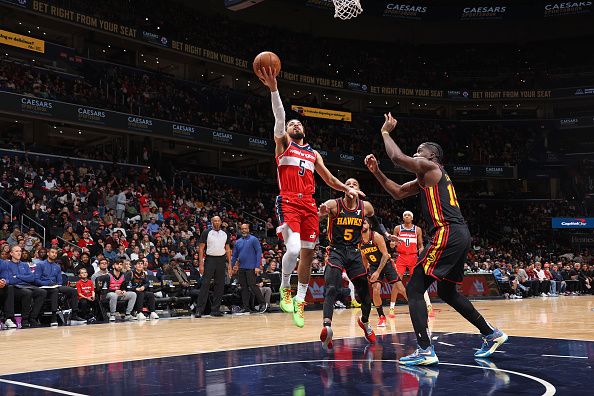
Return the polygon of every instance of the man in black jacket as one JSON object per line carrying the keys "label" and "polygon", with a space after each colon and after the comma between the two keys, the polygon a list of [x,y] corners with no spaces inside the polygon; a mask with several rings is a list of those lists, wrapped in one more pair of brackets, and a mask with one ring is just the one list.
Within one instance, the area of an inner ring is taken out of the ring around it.
{"label": "man in black jacket", "polygon": [[[160,319],[155,310],[155,296],[153,292],[149,290],[149,282],[148,277],[144,270],[143,261],[139,260],[135,263],[133,270],[125,274],[125,279],[129,286],[129,289],[137,294],[135,306],[136,318],[138,320]],[[148,318],[142,313],[142,307],[146,304],[150,314]]]}

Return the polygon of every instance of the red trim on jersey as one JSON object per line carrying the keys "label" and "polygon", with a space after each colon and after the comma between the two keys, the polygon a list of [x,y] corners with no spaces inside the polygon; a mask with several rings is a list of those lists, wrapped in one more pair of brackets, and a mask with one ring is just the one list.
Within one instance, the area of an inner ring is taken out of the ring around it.
{"label": "red trim on jersey", "polygon": [[357,200],[357,204],[355,208],[355,209],[352,210],[348,208],[344,201],[344,198],[339,198],[340,201],[344,210],[348,212],[353,213],[361,209],[361,202],[363,202],[359,199]]}

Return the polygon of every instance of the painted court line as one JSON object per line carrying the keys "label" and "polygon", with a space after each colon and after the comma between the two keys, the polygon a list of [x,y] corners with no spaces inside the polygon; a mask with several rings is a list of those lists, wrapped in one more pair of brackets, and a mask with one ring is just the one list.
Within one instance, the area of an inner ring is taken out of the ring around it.
{"label": "painted court line", "polygon": [[438,343],[444,345],[452,347],[456,346],[455,345],[439,341]]}
{"label": "painted court line", "polygon": [[[251,364],[238,366],[226,367],[215,369],[206,370],[207,373],[225,371],[245,368],[278,365],[283,365],[305,363],[317,363],[340,362],[368,362],[368,360],[362,359],[326,359],[322,360],[311,360],[289,361],[272,362]],[[515,371],[503,369],[471,365],[439,362],[439,366],[448,366],[474,368],[503,372],[524,377],[539,383],[544,386],[545,390],[542,396],[553,396],[556,392],[556,388],[550,383],[540,378],[527,374]],[[385,359],[378,359],[373,362],[398,362],[397,360]]]}
{"label": "painted court line", "polygon": [[544,354],[540,356],[547,357],[554,357],[565,358],[582,359],[588,359],[588,357],[586,356],[574,356],[558,355],[554,355]]}
{"label": "painted court line", "polygon": [[404,346],[407,344],[399,343],[393,343],[391,344],[396,345]]}
{"label": "painted court line", "polygon": [[72,396],[88,396],[80,393],[71,392],[59,389],[51,388],[38,385],[15,381],[10,380],[0,379],[0,382],[14,385],[26,387],[45,391],[60,394]]}

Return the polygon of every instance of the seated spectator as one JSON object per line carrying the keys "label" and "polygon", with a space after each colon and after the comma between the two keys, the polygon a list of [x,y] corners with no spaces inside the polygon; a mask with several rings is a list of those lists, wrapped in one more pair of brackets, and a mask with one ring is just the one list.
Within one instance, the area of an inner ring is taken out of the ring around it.
{"label": "seated spectator", "polygon": [[58,292],[66,295],[69,306],[72,311],[72,320],[79,321],[85,320],[78,316],[78,301],[76,289],[71,287],[62,285],[62,272],[60,267],[56,261],[58,257],[58,250],[51,247],[48,251],[48,256],[46,260],[39,263],[35,270],[35,284],[46,289],[47,295],[50,300],[51,308],[51,326],[58,326],[56,314],[58,307]]}
{"label": "seated spectator", "polygon": [[125,280],[124,273],[122,272],[123,266],[123,260],[116,260],[112,267],[112,271],[106,276],[101,277],[101,282],[107,282],[108,286],[108,292],[106,296],[109,302],[109,321],[113,323],[116,319],[115,315],[118,301],[127,301],[126,314],[124,320],[129,321],[133,319],[131,314],[134,308],[136,301],[136,293],[130,291],[126,291],[127,287]]}
{"label": "seated spectator", "polygon": [[91,276],[91,280],[94,282],[98,277],[103,276],[109,275],[108,268],[109,264],[108,260],[104,258],[100,258],[98,262],[98,270]]}
{"label": "seated spectator", "polygon": [[266,273],[279,273],[277,261],[272,259],[267,270],[266,269]]}
{"label": "seated spectator", "polygon": [[179,283],[180,287],[179,291],[175,297],[187,296],[191,297],[192,302],[196,308],[197,301],[199,294],[200,285],[199,283],[195,286],[191,285],[190,279],[186,273],[180,265],[181,260],[173,260],[170,264],[164,267],[165,275],[174,275]]}
{"label": "seated spectator", "polygon": [[89,277],[93,277],[92,276],[95,272],[95,270],[93,266],[90,261],[90,256],[89,254],[85,252],[80,255],[80,259],[78,263],[75,267],[74,270],[76,274],[78,274],[81,268],[85,268]]}
{"label": "seated spectator", "polygon": [[[158,315],[155,311],[155,295],[149,288],[149,282],[148,277],[144,269],[143,261],[136,261],[134,270],[127,273],[126,276],[126,283],[128,281],[129,289],[137,294],[135,309],[137,320],[149,320],[159,319]],[[142,312],[143,306],[146,306],[149,312],[149,316],[147,318]]]}
{"label": "seated spectator", "polygon": [[14,292],[15,300],[21,301],[21,327],[25,328],[41,326],[38,319],[44,301],[47,295],[47,291],[35,286],[35,277],[27,263],[21,262],[22,249],[19,245],[11,246],[10,253],[11,256],[10,260],[0,260],[0,278],[5,279],[9,285],[14,286]]}
{"label": "seated spectator", "polygon": [[542,267],[542,264],[539,262],[537,262],[534,269],[533,269],[540,283],[541,296],[545,297],[548,296],[552,296],[551,289],[550,291],[551,283],[549,279],[548,280],[546,274]]}
{"label": "seated spectator", "polygon": [[88,273],[86,268],[82,267],[79,270],[79,279],[76,284],[76,288],[78,296],[78,303],[79,315],[84,319],[88,320],[93,317],[92,307],[95,303],[95,293],[94,282],[88,278]]}
{"label": "seated spectator", "polygon": [[272,291],[271,287],[267,286],[264,285],[264,280],[262,276],[262,271],[260,267],[256,267],[255,269],[256,279],[256,285],[259,287],[262,294],[264,298],[264,301],[267,306],[270,306]]}
{"label": "seated spectator", "polygon": [[117,260],[117,252],[112,249],[112,245],[110,243],[106,243],[103,253],[104,257],[110,261],[113,262]]}
{"label": "seated spectator", "polygon": [[[551,271],[550,269],[551,281],[552,282],[556,283],[556,289],[560,294],[564,295],[568,292],[566,292],[567,284],[563,278],[563,276],[559,269],[562,264],[561,262],[558,263],[553,265]],[[546,270],[546,265],[548,264],[545,264],[545,272]]]}
{"label": "seated spectator", "polygon": [[567,290],[571,295],[575,295],[579,294],[580,288],[580,283],[578,279],[578,273],[571,264],[567,263],[564,267],[563,272],[562,270],[562,275],[564,279],[567,284]]}

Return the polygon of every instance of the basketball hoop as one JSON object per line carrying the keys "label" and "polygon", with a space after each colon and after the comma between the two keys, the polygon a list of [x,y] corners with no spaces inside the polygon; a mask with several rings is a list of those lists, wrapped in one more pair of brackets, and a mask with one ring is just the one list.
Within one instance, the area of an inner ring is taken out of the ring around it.
{"label": "basketball hoop", "polygon": [[334,17],[339,18],[343,20],[347,20],[355,17],[359,15],[363,10],[360,3],[360,0],[333,0],[335,8],[335,12]]}

